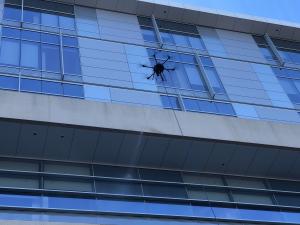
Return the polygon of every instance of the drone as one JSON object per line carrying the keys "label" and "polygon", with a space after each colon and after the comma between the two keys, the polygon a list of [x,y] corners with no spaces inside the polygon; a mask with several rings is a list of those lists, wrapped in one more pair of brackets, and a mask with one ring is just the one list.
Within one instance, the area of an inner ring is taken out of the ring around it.
{"label": "drone", "polygon": [[155,64],[152,68],[152,66],[142,65],[142,66],[147,68],[151,68],[153,69],[153,73],[149,76],[146,78],[149,79],[151,78],[154,79],[156,75],[156,77],[160,77],[162,81],[165,81],[166,79],[164,73],[164,71],[170,72],[171,71],[175,71],[175,68],[167,68],[165,67],[165,63],[167,63],[170,59],[172,57],[168,56],[167,59],[162,62],[159,62],[155,54],[153,56],[155,60]]}

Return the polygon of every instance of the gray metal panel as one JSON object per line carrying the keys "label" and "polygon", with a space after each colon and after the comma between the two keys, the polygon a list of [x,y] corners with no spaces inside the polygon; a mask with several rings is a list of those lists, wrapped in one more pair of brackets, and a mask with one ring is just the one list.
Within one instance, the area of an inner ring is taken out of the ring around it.
{"label": "gray metal panel", "polygon": [[165,154],[166,153],[169,142],[169,138],[164,137],[152,136],[148,136],[145,144],[139,161],[139,165],[141,166],[160,167],[162,161]]}
{"label": "gray metal panel", "polygon": [[17,150],[19,133],[20,132],[21,124],[19,123],[14,122],[10,122],[0,121],[0,146],[1,144],[0,152],[1,156],[2,154],[4,155],[6,154],[11,155],[15,154]]}
{"label": "gray metal panel", "polygon": [[216,143],[210,155],[205,167],[205,171],[214,172],[225,172],[227,166],[230,161],[230,160],[234,153],[236,148],[235,144],[220,143]]}
{"label": "gray metal panel", "polygon": [[101,132],[98,144],[94,156],[94,160],[95,162],[99,162],[110,163],[115,162],[118,156],[119,150],[123,141],[125,134],[120,132],[108,131],[101,131]]}
{"label": "gray metal panel", "polygon": [[49,126],[47,134],[47,137],[44,150],[44,156],[51,159],[60,159],[60,160],[64,159],[68,159],[72,142],[72,141],[74,130],[73,128],[69,128],[57,126]]}
{"label": "gray metal panel", "polygon": [[22,124],[17,153],[20,156],[36,157],[40,157],[43,155],[43,151],[47,134],[47,131],[48,127],[43,125]]}
{"label": "gray metal panel", "polygon": [[97,144],[100,133],[99,131],[84,129],[75,129],[72,145],[70,153],[70,160],[87,161],[92,161]]}
{"label": "gray metal panel", "polygon": [[164,157],[161,167],[166,168],[182,168],[188,153],[191,145],[191,141],[182,139],[172,139],[169,144],[168,147],[168,149],[165,156]]}
{"label": "gray metal panel", "polygon": [[214,145],[214,142],[210,141],[204,141],[200,140],[202,141],[192,141],[192,145],[190,146],[188,154],[184,164],[183,169],[193,171],[198,171],[202,172],[204,169],[206,163],[210,155]]}

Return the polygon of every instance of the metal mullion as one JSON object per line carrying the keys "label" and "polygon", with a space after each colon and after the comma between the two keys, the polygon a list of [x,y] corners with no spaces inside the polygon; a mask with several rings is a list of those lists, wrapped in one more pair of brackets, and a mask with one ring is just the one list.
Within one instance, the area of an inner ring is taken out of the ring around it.
{"label": "metal mullion", "polygon": [[214,99],[216,95],[215,91],[214,91],[210,82],[207,75],[204,67],[198,54],[196,53],[195,55],[196,61],[200,70],[206,85],[208,89],[210,95],[212,99]]}
{"label": "metal mullion", "polygon": [[61,79],[63,82],[65,74],[64,67],[64,61],[63,46],[62,33],[61,28],[59,28],[59,32],[60,44],[60,56],[61,60],[60,58],[61,66]]}
{"label": "metal mullion", "polygon": [[275,55],[279,62],[280,66],[284,66],[285,62],[279,53],[277,49],[272,40],[268,34],[267,32],[264,36],[264,38],[271,50],[274,55]]}
{"label": "metal mullion", "polygon": [[24,17],[24,0],[22,0],[21,7],[21,27],[23,27]]}
{"label": "metal mullion", "polygon": [[163,47],[163,43],[162,38],[160,34],[160,32],[157,24],[156,19],[154,15],[151,16],[153,17],[151,17],[155,33],[156,33],[156,36],[159,43],[161,49]]}

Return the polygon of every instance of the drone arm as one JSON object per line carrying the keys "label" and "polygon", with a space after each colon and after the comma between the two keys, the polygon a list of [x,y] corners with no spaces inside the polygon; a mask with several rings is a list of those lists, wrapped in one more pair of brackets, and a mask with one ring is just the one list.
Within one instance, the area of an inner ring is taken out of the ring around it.
{"label": "drone arm", "polygon": [[153,68],[151,66],[143,65],[141,66],[147,68]]}
{"label": "drone arm", "polygon": [[153,56],[157,65],[158,61],[155,54]]}
{"label": "drone arm", "polygon": [[170,58],[170,56],[166,57],[168,58],[161,64],[165,64]]}

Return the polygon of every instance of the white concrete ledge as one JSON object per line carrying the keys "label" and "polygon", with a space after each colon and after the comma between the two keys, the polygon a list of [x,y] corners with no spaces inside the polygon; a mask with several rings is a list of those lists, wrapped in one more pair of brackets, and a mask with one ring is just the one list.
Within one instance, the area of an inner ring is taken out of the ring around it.
{"label": "white concrete ledge", "polygon": [[6,91],[0,91],[0,118],[25,120],[72,125],[100,128],[117,129],[117,130],[141,132],[156,134],[171,135],[186,137],[210,139],[244,143],[248,143],[287,147],[300,148],[300,125],[265,121],[249,120],[232,117],[167,110],[146,107],[117,104],[105,103],[61,97]]}

